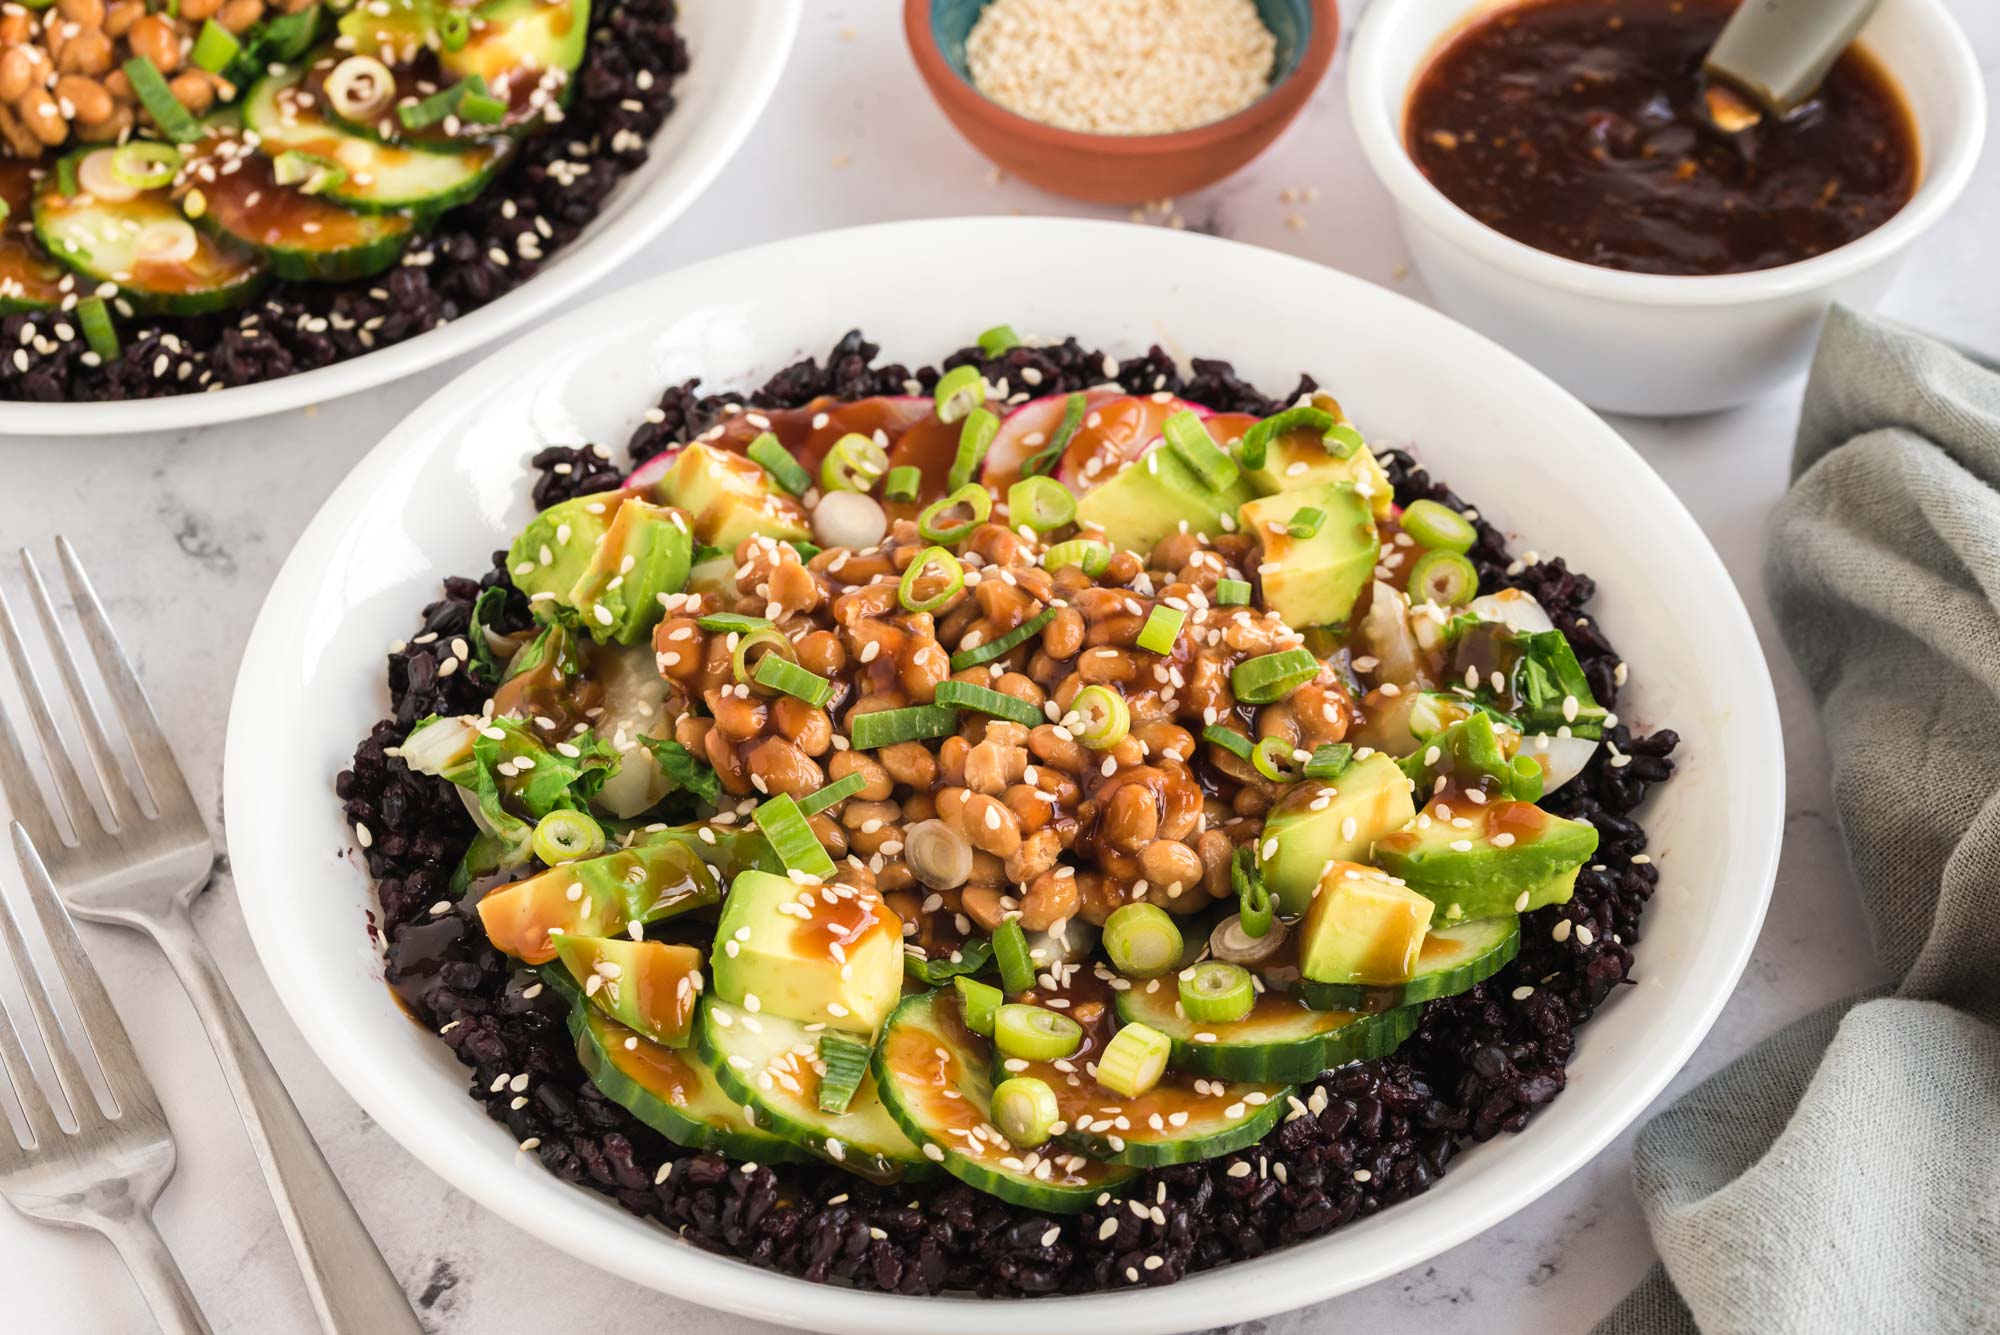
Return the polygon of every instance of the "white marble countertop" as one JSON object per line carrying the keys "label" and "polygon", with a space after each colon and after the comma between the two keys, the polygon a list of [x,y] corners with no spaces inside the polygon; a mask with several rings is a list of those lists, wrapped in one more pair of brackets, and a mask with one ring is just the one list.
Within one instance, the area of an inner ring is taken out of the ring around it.
{"label": "white marble countertop", "polygon": [[[146,679],[203,806],[219,825],[222,740],[231,680],[267,584],[320,500],[371,445],[464,364],[313,410],[215,429],[94,441],[0,442],[10,480],[0,511],[0,537],[49,557],[56,532],[77,540]],[[812,0],[784,86],[745,148],[706,197],[622,277],[633,280],[740,246],[812,230],[892,218],[1010,212],[1116,216],[996,179],[934,109],[907,58],[897,6],[885,0]],[[1740,988],[1664,1102],[1797,1015],[1876,980],[1830,805],[1822,735],[1768,616],[1761,573],[1762,529],[1784,482],[1799,388],[1794,386],[1732,414],[1668,423],[1614,420],[1692,509],[1745,593],[1772,665],[1787,736],[1789,799],[1784,857],[1773,905]],[[257,964],[225,874],[198,910],[201,926],[327,1153],[431,1327],[445,1335],[575,1330],[587,1302],[592,1330],[747,1335],[768,1330],[608,1278],[479,1211],[376,1129],[309,1054]],[[315,1330],[287,1248],[205,1040],[161,958],[137,936],[86,925],[82,930],[155,1080],[180,1140],[180,1168],[159,1217],[219,1332],[276,1335]],[[1312,1309],[1236,1328],[1231,1335],[1294,1335],[1340,1327],[1399,1332],[1582,1331],[1627,1291],[1653,1258],[1629,1183],[1630,1131],[1571,1179],[1505,1223],[1409,1272]],[[1338,65],[1300,119],[1262,159],[1224,184],[1176,203],[1188,225],[1282,249],[1421,295],[1381,193],[1363,167],[1344,114],[1343,68]],[[104,1333],[152,1329],[110,1248],[94,1237],[42,1229],[0,1209],[0,1281],[14,1330]],[[2000,310],[1989,249],[2000,224],[2000,171],[1990,159],[1955,212],[1915,251],[1886,311],[1966,344],[2000,351]],[[1991,83],[2000,84],[2000,9],[1958,3]],[[1285,192],[1318,187],[1311,202],[1285,203]],[[0,587],[22,604],[11,566]],[[11,861],[0,882],[20,894]]]}

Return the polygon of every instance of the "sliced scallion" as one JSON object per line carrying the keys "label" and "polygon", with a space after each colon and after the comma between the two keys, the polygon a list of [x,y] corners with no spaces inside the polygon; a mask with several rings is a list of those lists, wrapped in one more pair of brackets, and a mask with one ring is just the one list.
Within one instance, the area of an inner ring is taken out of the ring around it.
{"label": "sliced scallion", "polygon": [[1167,655],[1173,652],[1187,616],[1186,610],[1162,605],[1152,608],[1137,638],[1137,647],[1156,654]]}
{"label": "sliced scallion", "polygon": [[1427,601],[1444,608],[1460,606],[1470,602],[1478,593],[1478,572],[1467,556],[1455,551],[1439,549],[1427,552],[1414,563],[1408,576],[1408,589],[1413,601]]}
{"label": "sliced scallion", "polygon": [[1190,410],[1181,410],[1168,417],[1162,429],[1166,442],[1211,490],[1221,492],[1233,486],[1241,472],[1237,462],[1217,445],[1198,416]]}
{"label": "sliced scallion", "polygon": [[210,17],[204,22],[188,58],[198,68],[206,72],[219,74],[228,67],[241,49],[241,44],[233,34]]}
{"label": "sliced scallion", "polygon": [[999,989],[971,978],[961,976],[954,979],[962,1020],[967,1028],[976,1034],[990,1038],[993,1034],[995,1015],[1004,1001],[1004,995]]}
{"label": "sliced scallion", "polygon": [[1002,656],[1042,631],[1055,618],[1056,608],[1048,607],[1037,613],[1027,621],[989,642],[953,653],[950,660],[951,671],[957,672],[989,662]]}
{"label": "sliced scallion", "polygon": [[1203,728],[1202,739],[1216,745],[1247,762],[1251,760],[1255,745],[1242,733],[1219,724],[1211,724]]}
{"label": "sliced scallion", "polygon": [[182,162],[179,152],[170,145],[146,141],[132,141],[114,148],[111,161],[112,175],[121,182],[136,189],[152,189],[171,184]]}
{"label": "sliced scallion", "polygon": [[985,401],[985,387],[983,379],[976,366],[962,365],[945,372],[937,381],[934,391],[937,418],[947,424],[961,420],[973,409],[981,406]]}
{"label": "sliced scallion", "polygon": [[1004,991],[1009,994],[1021,993],[1033,988],[1035,980],[1034,970],[1024,932],[1017,920],[1010,918],[1001,923],[992,935],[996,964],[1000,973]]}
{"label": "sliced scallion", "polygon": [[1102,685],[1089,685],[1079,690],[1070,702],[1070,710],[1079,720],[1071,731],[1087,747],[1094,750],[1106,750],[1116,745],[1128,734],[1130,726],[1129,708],[1122,696]]}
{"label": "sliced scallion", "polygon": [[1217,580],[1216,591],[1216,603],[1222,606],[1249,606],[1252,594],[1252,586],[1246,581],[1225,578]]}
{"label": "sliced scallion", "polygon": [[[911,613],[928,613],[944,607],[965,588],[965,575],[961,562],[944,546],[932,546],[923,550],[904,572],[898,586],[899,603]],[[919,596],[918,587],[928,574],[943,581],[942,587],[928,596]]]}
{"label": "sliced scallion", "polygon": [[774,433],[767,431],[759,434],[745,450],[746,456],[761,466],[781,488],[794,497],[801,495],[812,487],[812,477],[784,448]]}
{"label": "sliced scallion", "polygon": [[850,745],[856,750],[871,750],[904,742],[949,736],[956,732],[959,720],[957,712],[949,708],[935,705],[920,705],[853,715],[848,722]]}
{"label": "sliced scallion", "polygon": [[1433,500],[1421,499],[1408,504],[1399,518],[1400,527],[1415,542],[1426,549],[1468,552],[1477,542],[1477,532],[1472,523],[1457,512]]}
{"label": "sliced scallion", "polygon": [[1302,770],[1304,777],[1315,779],[1336,779],[1348,768],[1352,761],[1354,748],[1351,744],[1340,743],[1322,745],[1316,748]]}
{"label": "sliced scallion", "polygon": [[469,90],[462,81],[439,90],[416,102],[400,104],[397,108],[397,117],[406,129],[419,130],[431,127],[459,113],[460,105]]}
{"label": "sliced scallion", "polygon": [[770,798],[757,807],[752,817],[787,870],[801,872],[822,881],[830,879],[836,874],[835,866],[816,836],[794,798],[784,793]]}
{"label": "sliced scallion", "polygon": [[1073,1018],[1043,1007],[1019,1003],[1001,1005],[995,1016],[994,1043],[1004,1055],[1031,1061],[1052,1061],[1071,1056],[1082,1043],[1082,1028]]}
{"label": "sliced scallion", "polygon": [[887,475],[883,493],[885,499],[898,502],[914,502],[920,493],[922,482],[921,469],[906,465],[892,468]]}
{"label": "sliced scallion", "polygon": [[1323,435],[1323,442],[1329,452],[1342,459],[1351,457],[1354,452],[1366,447],[1364,438],[1356,428],[1345,422],[1337,422]]}
{"label": "sliced scallion", "polygon": [[1036,533],[1048,533],[1073,522],[1077,509],[1076,497],[1067,487],[1053,478],[1039,476],[1025,478],[1013,484],[1008,491],[1009,522],[1016,527],[1024,525]]}
{"label": "sliced scallion", "polygon": [[1252,765],[1260,775],[1273,782],[1280,783],[1294,782],[1300,775],[1300,767],[1294,756],[1294,747],[1283,738],[1273,736],[1260,739],[1253,749],[1251,757]]}
{"label": "sliced scallion", "polygon": [[79,301],[76,308],[86,343],[90,351],[106,362],[116,359],[121,352],[121,344],[106,302],[101,297],[92,296]]}
{"label": "sliced scallion", "polygon": [[828,492],[846,491],[867,492],[889,469],[889,457],[885,449],[869,436],[856,432],[850,432],[843,435],[833,443],[822,462],[820,476],[821,487]]}
{"label": "sliced scallion", "polygon": [[1254,1007],[1256,994],[1250,974],[1238,965],[1218,960],[1204,960],[1180,975],[1178,990],[1180,1004],[1190,1020],[1200,1023],[1205,1022],[1228,1023],[1243,1020]]}
{"label": "sliced scallion", "polygon": [[767,653],[760,658],[753,673],[753,681],[781,693],[801,700],[817,708],[823,707],[832,696],[834,687],[832,682],[774,653]]}
{"label": "sliced scallion", "polygon": [[866,786],[867,780],[862,774],[854,773],[842,778],[797,802],[801,812],[809,817],[825,810],[854,795]]}
{"label": "sliced scallion", "polygon": [[1099,1056],[1097,1066],[1097,1083],[1129,1098],[1137,1098],[1152,1090],[1163,1076],[1172,1046],[1171,1041],[1166,1035],[1143,1024],[1131,1023],[1121,1028]]}
{"label": "sliced scallion", "polygon": [[444,49],[456,52],[465,46],[471,35],[471,20],[468,11],[456,7],[446,6],[439,10],[436,17],[436,30]]}
{"label": "sliced scallion", "polygon": [[756,680],[756,672],[763,658],[775,656],[785,661],[796,662],[796,651],[790,641],[773,627],[765,628],[744,633],[740,636],[731,656],[734,678],[740,684],[750,684]]}
{"label": "sliced scallion", "polygon": [[1265,704],[1275,702],[1318,675],[1321,663],[1307,649],[1295,648],[1252,658],[1236,665],[1231,672],[1232,689],[1240,703]]}
{"label": "sliced scallion", "polygon": [[1024,476],[1035,476],[1048,473],[1056,466],[1070,442],[1084,421],[1088,407],[1088,397],[1080,391],[1067,396],[1064,414],[1056,431],[1039,451],[1024,463],[1021,470]]}
{"label": "sliced scallion", "polygon": [[954,492],[965,486],[976,477],[988,451],[999,430],[1000,422],[997,416],[983,407],[977,407],[968,412],[964,417],[954,459],[947,476],[947,487]]}
{"label": "sliced scallion", "polygon": [[1287,535],[1295,539],[1309,539],[1317,535],[1327,518],[1325,511],[1320,507],[1307,506],[1295,511],[1286,526]]}
{"label": "sliced scallion", "polygon": [[1309,429],[1322,434],[1334,426],[1336,418],[1320,408],[1302,405],[1287,409],[1261,420],[1248,429],[1236,446],[1236,454],[1243,467],[1255,470],[1265,466],[1271,441],[1283,434],[1296,429]]}
{"label": "sliced scallion", "polygon": [[999,691],[972,683],[948,679],[938,684],[934,691],[934,702],[939,705],[980,712],[1032,727],[1046,721],[1041,711],[1026,702]]}
{"label": "sliced scallion", "polygon": [[606,837],[602,826],[586,812],[567,809],[556,809],[549,812],[535,824],[532,839],[532,849],[536,857],[549,866],[553,866],[596,856],[606,847]]}
{"label": "sliced scallion", "polygon": [[1068,566],[1075,566],[1094,579],[1107,568],[1113,553],[1107,544],[1089,539],[1070,539],[1050,547],[1043,555],[1042,564],[1045,569],[1052,571]]}
{"label": "sliced scallion", "polygon": [[465,91],[458,108],[458,114],[463,121],[475,124],[498,124],[504,120],[508,111],[507,102],[491,94],[482,76],[475,73],[462,82]]}
{"label": "sliced scallion", "polygon": [[[979,484],[966,484],[927,507],[920,513],[918,521],[919,533],[926,541],[950,545],[963,541],[991,516],[992,496]],[[948,525],[941,523],[942,517],[961,506],[966,508],[970,518],[961,523]]]}
{"label": "sliced scallion", "polygon": [[1140,979],[1157,977],[1173,969],[1181,957],[1183,942],[1179,928],[1165,910],[1151,903],[1128,903],[1115,910],[1106,921],[1103,929],[1102,944],[1113,966],[1125,977]]}
{"label": "sliced scallion", "polygon": [[987,357],[997,357],[1019,345],[1021,341],[1014,329],[1009,325],[1004,323],[990,328],[977,335],[976,344]]}
{"label": "sliced scallion", "polygon": [[990,1105],[994,1124],[1013,1146],[1032,1149],[1047,1142],[1060,1116],[1060,1108],[1054,1091],[1047,1082],[1032,1076],[1014,1076],[1003,1081],[992,1090]]}
{"label": "sliced scallion", "polygon": [[756,631],[771,628],[773,623],[765,618],[729,612],[716,612],[696,618],[697,626],[706,631],[721,633]]}
{"label": "sliced scallion", "polygon": [[818,1103],[821,1113],[844,1114],[867,1073],[872,1051],[869,1046],[846,1035],[828,1032],[820,1035],[817,1046],[817,1054],[824,1069],[819,1082]]}
{"label": "sliced scallion", "polygon": [[1234,851],[1231,866],[1231,881],[1239,902],[1239,923],[1246,936],[1262,939],[1270,930],[1276,918],[1270,894],[1257,864],[1255,851],[1245,846]]}
{"label": "sliced scallion", "polygon": [[140,54],[125,61],[122,67],[136,97],[164,136],[174,143],[190,143],[201,138],[204,132],[200,124],[174,96],[164,75],[150,58]]}

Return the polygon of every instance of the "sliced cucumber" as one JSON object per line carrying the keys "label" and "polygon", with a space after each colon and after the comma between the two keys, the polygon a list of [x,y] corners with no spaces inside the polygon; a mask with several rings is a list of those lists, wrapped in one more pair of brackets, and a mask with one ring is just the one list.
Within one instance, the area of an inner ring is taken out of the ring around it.
{"label": "sliced cucumber", "polygon": [[1391,987],[1301,982],[1297,989],[1309,1006],[1324,1010],[1387,1011],[1437,998],[1457,995],[1492,976],[1515,957],[1521,945],[1518,915],[1476,920],[1427,934],[1415,968],[1409,980]]}
{"label": "sliced cucumber", "polygon": [[4,206],[4,218],[0,218],[0,315],[58,307],[65,295],[62,286],[66,271],[48,256],[35,236],[33,211],[34,169],[30,163],[16,159],[0,159],[0,206]]}
{"label": "sliced cucumber", "polygon": [[183,208],[203,230],[229,239],[259,254],[277,277],[290,280],[348,281],[378,274],[396,263],[414,230],[408,215],[359,213],[292,185],[279,185],[272,160],[247,148],[241,139],[211,139],[204,145],[214,169],[194,164],[177,190]]}
{"label": "sliced cucumber", "polygon": [[167,185],[132,192],[124,199],[96,198],[81,185],[73,196],[62,192],[66,175],[86,183],[99,172],[85,167],[86,160],[116,151],[107,147],[81,150],[69,157],[69,171],[49,171],[39,183],[34,200],[35,232],[44,249],[63,264],[97,283],[110,282],[137,312],[191,316],[245,304],[269,277],[267,268],[255,253],[229,240],[201,235],[183,215]]}
{"label": "sliced cucumber", "polygon": [[769,1014],[758,1014],[710,995],[703,1000],[697,1032],[700,1052],[725,1094],[756,1111],[759,1126],[860,1177],[885,1183],[934,1171],[934,1165],[891,1119],[877,1095],[872,1076],[865,1075],[843,1114],[821,1112],[818,1097],[820,1072],[816,1064],[820,1025],[812,1027]]}
{"label": "sliced cucumber", "polygon": [[1262,1139],[1277,1121],[1293,1088],[1287,1084],[1229,1083],[1170,1069],[1153,1089],[1138,1097],[1124,1097],[1095,1083],[1081,1062],[1028,1062],[997,1060],[992,1074],[995,1083],[1018,1074],[1042,1079],[1055,1093],[1063,1130],[1055,1135],[1056,1143],[1102,1161],[1144,1167],[1189,1162],[1223,1155]]}
{"label": "sliced cucumber", "polygon": [[875,1051],[872,1068],[883,1104],[903,1131],[922,1146],[924,1155],[970,1186],[1024,1207],[1058,1213],[1081,1212],[1107,1193],[1118,1196],[1135,1185],[1139,1175],[1134,1167],[1099,1162],[1073,1152],[1022,1151],[1008,1143],[993,1125],[991,1115],[991,1044],[967,1030],[959,1018],[955,996],[947,989],[907,997],[891,1015]]}
{"label": "sliced cucumber", "polygon": [[505,157],[507,141],[497,140],[448,152],[415,151],[352,134],[330,123],[298,89],[303,73],[295,68],[263,79],[253,86],[241,104],[245,126],[259,137],[259,149],[272,159],[285,152],[297,152],[337,164],[347,175],[321,192],[321,198],[363,213],[406,211],[432,215],[468,201],[480,192]]}
{"label": "sliced cucumber", "polygon": [[1170,1066],[1177,1071],[1227,1080],[1296,1082],[1351,1062],[1376,1058],[1393,1051],[1416,1027],[1417,1009],[1407,1008],[1370,1015],[1352,1012],[1309,1009],[1300,998],[1279,992],[1264,992],[1247,1018],[1232,1022],[1193,1022],[1184,1015],[1171,979],[1118,991],[1116,1004],[1121,1022],[1145,1024],[1167,1035],[1174,1043]]}
{"label": "sliced cucumber", "polygon": [[542,978],[573,998],[568,1023],[582,1066],[600,1091],[670,1140],[690,1148],[717,1151],[735,1159],[764,1163],[809,1161],[810,1155],[759,1125],[754,1111],[728,1097],[706,1066],[692,1056],[644,1038],[585,1001],[560,965],[541,968]]}

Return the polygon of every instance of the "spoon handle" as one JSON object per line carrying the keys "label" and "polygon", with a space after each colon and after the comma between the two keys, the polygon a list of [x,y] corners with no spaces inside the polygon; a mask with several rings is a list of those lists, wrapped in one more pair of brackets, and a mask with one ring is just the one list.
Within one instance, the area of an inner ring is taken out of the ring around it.
{"label": "spoon handle", "polygon": [[1880,0],[1746,0],[1734,13],[1706,57],[1704,70],[1759,100],[1770,111],[1783,115],[1813,95],[1838,57],[1871,16]]}

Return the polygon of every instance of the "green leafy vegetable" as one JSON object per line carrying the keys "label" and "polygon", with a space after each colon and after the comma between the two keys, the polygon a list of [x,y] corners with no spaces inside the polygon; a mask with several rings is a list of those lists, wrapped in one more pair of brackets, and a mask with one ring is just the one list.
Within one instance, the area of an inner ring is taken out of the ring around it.
{"label": "green leafy vegetable", "polygon": [[721,782],[711,767],[694,756],[686,747],[671,739],[656,739],[642,734],[636,739],[651,752],[660,769],[676,790],[688,792],[710,804],[717,802],[721,793]]}

